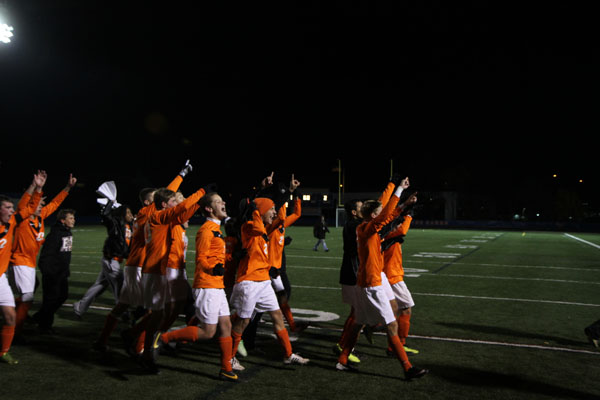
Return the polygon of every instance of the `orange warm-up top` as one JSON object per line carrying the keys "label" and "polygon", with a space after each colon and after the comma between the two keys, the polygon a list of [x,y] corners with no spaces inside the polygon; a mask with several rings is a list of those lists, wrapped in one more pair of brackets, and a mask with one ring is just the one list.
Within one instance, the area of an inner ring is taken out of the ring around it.
{"label": "orange warm-up top", "polygon": [[281,268],[285,237],[285,228],[289,227],[299,219],[301,215],[301,200],[296,197],[294,204],[294,212],[288,216],[286,207],[284,204],[279,210],[276,219],[267,228],[267,232],[269,240],[268,245],[269,262],[272,267]]}
{"label": "orange warm-up top", "polygon": [[[10,261],[10,265],[22,265],[34,268],[36,267],[36,262],[39,251],[44,241],[45,229],[44,220],[56,210],[68,195],[67,191],[63,190],[41,209],[40,217],[32,215],[16,226],[12,246],[12,254]],[[29,208],[29,203],[33,200],[33,196],[26,192],[20,200],[17,206],[17,211]]]}
{"label": "orange warm-up top", "polygon": [[[399,200],[398,196],[393,195],[390,200],[383,204],[385,200],[385,195],[381,199],[383,209],[377,217],[369,221],[365,221],[357,227],[357,246],[359,261],[359,268],[357,274],[357,285],[364,287],[372,287],[381,285],[381,272],[383,271],[384,263],[383,255],[381,249],[381,240],[378,233],[393,215]],[[390,184],[384,193],[385,194],[387,190],[392,184]]]}
{"label": "orange warm-up top", "polygon": [[[154,203],[151,204],[140,209],[137,214],[134,221],[130,243],[129,245],[130,249],[129,255],[126,262],[126,266],[140,267],[143,265],[145,257],[145,240],[144,229],[149,216],[156,210]],[[166,188],[173,191],[177,191],[183,179],[179,174]]]}
{"label": "orange warm-up top", "polygon": [[[402,247],[400,243],[396,242],[384,251],[384,268],[383,270],[387,277],[389,282],[391,285],[404,280],[404,272],[402,258]],[[396,230],[387,235],[385,239],[390,239],[401,236],[405,236],[409,229],[412,219],[408,214],[404,219],[403,223],[398,226]]]}
{"label": "orange warm-up top", "polygon": [[270,266],[267,239],[267,232],[258,209],[252,213],[252,220],[246,222],[242,225],[241,232],[242,247],[247,251],[246,256],[239,262],[237,277],[237,283],[245,280],[254,281],[263,281],[270,280],[269,272]]}
{"label": "orange warm-up top", "polygon": [[15,228],[20,221],[21,223],[35,213],[37,207],[42,196],[42,192],[35,191],[26,208],[19,210],[10,217],[9,221],[5,224],[0,224],[0,276],[2,276],[7,270],[12,254],[12,246]]}
{"label": "orange warm-up top", "polygon": [[200,189],[175,207],[164,209],[159,211],[155,209],[149,216],[144,228],[146,241],[144,262],[142,266],[142,273],[152,273],[165,275],[172,241],[171,234],[171,227],[176,224],[181,224],[190,219],[199,207],[197,203],[205,193],[204,189]]}
{"label": "orange warm-up top", "polygon": [[182,224],[176,224],[171,227],[170,236],[171,234],[171,245],[167,265],[168,268],[177,269],[185,269],[186,258],[186,254],[188,243],[186,235],[186,230]]}
{"label": "orange warm-up top", "polygon": [[212,271],[216,264],[220,264],[224,267],[226,259],[226,244],[221,231],[221,226],[219,222],[208,218],[206,221],[199,229],[196,236],[196,267],[194,277],[193,288],[207,288],[224,289],[224,276],[213,276]]}

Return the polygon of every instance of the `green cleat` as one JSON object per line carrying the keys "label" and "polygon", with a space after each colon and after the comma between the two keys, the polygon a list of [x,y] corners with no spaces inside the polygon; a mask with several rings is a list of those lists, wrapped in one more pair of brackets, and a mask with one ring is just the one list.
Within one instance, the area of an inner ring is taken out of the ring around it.
{"label": "green cleat", "polygon": [[[352,351],[349,355],[348,357],[348,361],[352,363],[357,364],[361,362],[360,358]],[[336,353],[338,355],[342,353],[342,348],[338,342],[333,348],[334,353]]]}
{"label": "green cleat", "polygon": [[7,364],[12,365],[18,364],[18,360],[14,359],[9,353],[5,353],[4,355],[0,356],[0,362],[3,363]]}
{"label": "green cleat", "polygon": [[411,354],[419,354],[419,351],[415,349],[414,349],[404,346],[404,349],[406,353]]}

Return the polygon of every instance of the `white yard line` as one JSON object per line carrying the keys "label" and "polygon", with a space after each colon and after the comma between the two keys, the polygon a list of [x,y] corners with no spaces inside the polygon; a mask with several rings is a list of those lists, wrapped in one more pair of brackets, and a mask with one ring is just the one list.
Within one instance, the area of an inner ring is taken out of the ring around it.
{"label": "white yard line", "polygon": [[581,242],[589,245],[596,248],[600,249],[600,245],[587,241],[572,235],[565,233],[564,235],[568,237]]}

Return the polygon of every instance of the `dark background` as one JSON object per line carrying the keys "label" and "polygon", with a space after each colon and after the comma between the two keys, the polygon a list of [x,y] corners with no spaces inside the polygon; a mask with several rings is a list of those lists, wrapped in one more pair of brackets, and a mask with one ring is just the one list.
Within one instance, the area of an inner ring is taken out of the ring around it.
{"label": "dark background", "polygon": [[231,202],[270,172],[285,182],[293,172],[305,187],[327,187],[337,192],[337,160],[341,160],[346,192],[380,191],[392,170],[410,176],[414,188],[422,193],[457,191],[461,197],[459,218],[505,219],[524,208],[541,210],[544,219],[595,220],[598,213],[597,166],[598,46],[593,10],[567,2],[423,2],[373,1],[256,3],[123,1],[0,1],[14,29],[13,43],[0,45],[0,113],[2,193],[20,193],[38,168],[49,171],[47,194],[54,195],[72,171],[81,183],[68,201],[83,212],[96,213],[94,190],[104,180],[116,180],[120,200],[137,206],[136,194],[141,187],[166,185],[189,157],[195,168],[181,188],[187,193],[208,182],[216,182]]}

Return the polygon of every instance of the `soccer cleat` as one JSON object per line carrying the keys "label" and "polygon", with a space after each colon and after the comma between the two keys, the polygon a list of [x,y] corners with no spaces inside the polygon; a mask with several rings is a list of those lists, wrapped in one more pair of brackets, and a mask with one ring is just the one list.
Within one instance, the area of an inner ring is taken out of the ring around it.
{"label": "soccer cleat", "polygon": [[[354,351],[352,351],[348,356],[348,361],[352,363],[356,364],[361,362],[360,358],[356,355]],[[338,355],[340,355],[343,349],[342,348],[339,343],[335,345],[334,344],[333,351]]]}
{"label": "soccer cleat", "polygon": [[594,337],[594,336],[589,328],[585,328],[585,333],[588,338],[589,342],[597,348],[600,348],[600,341],[599,339]]}
{"label": "soccer cleat", "polygon": [[242,357],[246,357],[248,354],[247,350],[244,345],[243,340],[241,340],[238,345],[237,353]]}
{"label": "soccer cleat", "polygon": [[412,366],[409,370],[405,371],[405,378],[408,380],[421,378],[429,372],[427,369],[423,369]]}
{"label": "soccer cleat", "polygon": [[0,363],[6,363],[4,364],[14,365],[18,364],[18,360],[14,359],[8,352],[1,356],[0,357]]}
{"label": "soccer cleat", "polygon": [[240,364],[236,357],[233,357],[231,361],[232,369],[235,371],[241,371],[245,370],[245,367]]}
{"label": "soccer cleat", "polygon": [[290,357],[284,358],[284,364],[288,365],[292,364],[305,365],[311,360],[304,358],[294,353],[293,353],[289,356]]}
{"label": "soccer cleat", "polygon": [[339,362],[337,362],[336,367],[335,367],[337,371],[352,372],[358,372],[358,369],[350,364],[343,364]]}
{"label": "soccer cleat", "polygon": [[219,373],[219,379],[224,380],[232,382],[238,382],[239,380],[238,376],[233,370],[231,371],[226,371],[222,369]]}
{"label": "soccer cleat", "polygon": [[419,351],[415,349],[414,349],[404,346],[404,351],[408,354],[419,354]]}

